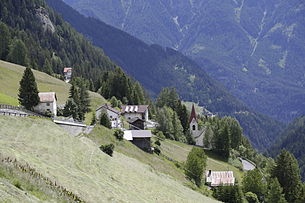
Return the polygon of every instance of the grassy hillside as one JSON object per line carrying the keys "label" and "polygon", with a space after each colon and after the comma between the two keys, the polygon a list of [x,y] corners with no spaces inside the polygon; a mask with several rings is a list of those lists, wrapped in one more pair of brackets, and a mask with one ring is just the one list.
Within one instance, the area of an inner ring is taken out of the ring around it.
{"label": "grassy hillside", "polygon": [[[19,81],[21,80],[25,67],[0,60],[0,104],[18,105],[18,97]],[[36,70],[32,70],[35,76],[39,91],[42,92],[50,91],[52,92],[56,92],[59,105],[64,104],[68,97],[70,85],[61,80],[55,78],[45,73]],[[98,105],[105,103],[106,101],[102,96],[94,92],[90,92],[91,106],[92,109],[96,109]],[[88,123],[91,118],[91,114],[88,114],[87,119]]]}
{"label": "grassy hillside", "polygon": [[0,116],[0,150],[3,155],[12,157],[23,163],[28,163],[40,173],[76,194],[88,202],[105,202],[109,201],[118,202],[122,201],[139,202],[203,202],[216,202],[184,186],[169,176],[156,171],[150,166],[116,151],[113,157],[110,157],[99,150],[98,145],[91,140],[85,137],[74,137],[63,132],[63,130],[50,121],[42,119],[21,118]]}

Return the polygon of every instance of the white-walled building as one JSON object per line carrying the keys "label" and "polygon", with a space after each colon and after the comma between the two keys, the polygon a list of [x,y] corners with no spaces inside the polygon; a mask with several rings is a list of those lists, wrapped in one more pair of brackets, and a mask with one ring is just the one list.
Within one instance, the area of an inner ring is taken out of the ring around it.
{"label": "white-walled building", "polygon": [[69,82],[71,80],[72,76],[72,68],[70,67],[65,67],[63,73],[64,71],[64,78],[65,82]]}
{"label": "white-walled building", "polygon": [[119,128],[123,125],[122,124],[120,117],[120,112],[117,110],[106,104],[105,104],[96,109],[96,118],[99,119],[102,112],[104,111],[106,112],[111,123],[111,127],[114,128]]}
{"label": "white-walled building", "polygon": [[203,130],[199,130],[197,115],[196,114],[194,104],[192,107],[191,115],[189,121],[189,127],[191,134],[195,141],[196,142],[195,145],[200,146],[204,146],[203,140],[204,136],[204,132]]}
{"label": "white-walled building", "polygon": [[122,106],[122,115],[129,121],[135,118],[139,118],[145,120],[145,122],[147,122],[149,118],[148,113],[148,105],[125,105],[127,106]]}
{"label": "white-walled building", "polygon": [[40,101],[38,105],[34,107],[34,111],[38,112],[43,114],[48,111],[55,116],[57,115],[57,100],[56,93],[54,92],[41,92],[37,95],[39,95]]}
{"label": "white-walled building", "polygon": [[211,186],[214,187],[221,186],[234,185],[235,183],[235,179],[233,171],[213,171],[209,170],[207,171],[206,172],[206,183]]}

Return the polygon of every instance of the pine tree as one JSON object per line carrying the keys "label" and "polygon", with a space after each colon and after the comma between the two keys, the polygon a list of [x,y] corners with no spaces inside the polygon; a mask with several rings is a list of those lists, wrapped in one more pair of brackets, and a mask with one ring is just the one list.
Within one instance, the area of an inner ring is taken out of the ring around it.
{"label": "pine tree", "polygon": [[85,113],[89,112],[90,110],[90,103],[89,94],[85,86],[86,85],[81,85],[79,93],[79,102],[78,106],[80,118],[82,120],[86,119],[85,118]]}
{"label": "pine tree", "polygon": [[110,129],[111,129],[111,123],[106,112],[104,111],[103,110],[100,116],[100,124]]}
{"label": "pine tree", "polygon": [[265,200],[266,203],[287,203],[287,202],[283,193],[283,190],[278,181],[277,178],[271,178],[268,183],[268,189],[267,194]]}
{"label": "pine tree", "polygon": [[7,25],[1,22],[0,23],[0,59],[6,59],[6,55],[7,56],[9,51],[10,37],[10,33]]}
{"label": "pine tree", "polygon": [[21,65],[25,66],[27,65],[29,60],[27,55],[28,53],[28,51],[23,41],[19,39],[15,40],[10,48],[9,54],[8,56],[8,60],[11,62]]}
{"label": "pine tree", "polygon": [[79,118],[77,106],[73,99],[69,98],[66,103],[63,111],[63,115],[66,117],[72,116],[74,120],[79,120]]}
{"label": "pine tree", "polygon": [[297,202],[301,202],[304,198],[304,193],[303,186],[301,182],[300,171],[298,166],[298,162],[292,154],[285,150],[282,150],[280,154],[278,156],[276,160],[276,164],[275,166],[272,170],[271,174],[273,178],[277,178],[282,188],[285,195],[285,199],[289,202],[293,203]]}
{"label": "pine tree", "polygon": [[19,92],[18,96],[19,98],[18,99],[21,105],[25,107],[25,108],[29,110],[33,110],[33,107],[39,104],[40,99],[38,95],[38,91],[37,86],[34,75],[30,68],[26,68],[24,72],[23,76],[20,82]]}
{"label": "pine tree", "polygon": [[259,170],[257,169],[255,169],[251,171],[248,171],[245,175],[243,179],[243,189],[245,193],[250,192],[256,194],[259,199],[262,200],[266,190],[266,187],[263,182],[263,177]]}

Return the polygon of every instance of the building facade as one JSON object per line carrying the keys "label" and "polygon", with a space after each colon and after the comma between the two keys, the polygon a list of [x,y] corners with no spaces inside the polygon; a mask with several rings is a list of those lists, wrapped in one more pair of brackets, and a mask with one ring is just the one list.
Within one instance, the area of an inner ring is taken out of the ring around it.
{"label": "building facade", "polygon": [[115,109],[111,107],[106,104],[105,104],[96,109],[96,115],[97,121],[100,118],[101,114],[103,111],[106,112],[111,123],[111,127],[114,128],[120,128],[122,127],[122,123],[120,117],[120,112]]}
{"label": "building facade", "polygon": [[127,106],[122,106],[122,114],[127,120],[128,121],[133,120],[131,119],[139,118],[147,122],[149,118],[148,111],[148,105],[125,105]]}
{"label": "building facade", "polygon": [[203,128],[202,130],[199,129],[197,116],[194,105],[192,107],[191,115],[189,119],[189,127],[191,134],[195,141],[195,145],[200,146],[204,146],[203,140],[204,136],[204,132]]}
{"label": "building facade", "polygon": [[37,95],[39,95],[40,101],[38,105],[34,107],[34,111],[39,113],[44,114],[47,112],[51,113],[54,116],[58,115],[57,114],[57,100],[56,93],[54,92],[41,92]]}

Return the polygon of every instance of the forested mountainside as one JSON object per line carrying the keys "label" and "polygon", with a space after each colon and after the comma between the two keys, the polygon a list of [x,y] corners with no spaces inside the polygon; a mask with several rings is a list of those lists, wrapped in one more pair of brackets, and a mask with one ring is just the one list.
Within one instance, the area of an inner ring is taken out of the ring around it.
{"label": "forested mountainside", "polygon": [[146,89],[153,95],[158,94],[162,87],[176,87],[183,100],[193,101],[205,106],[211,111],[216,112],[220,115],[230,115],[236,117],[244,128],[244,131],[256,148],[262,149],[270,145],[281,130],[282,124],[265,116],[256,113],[252,111],[243,103],[231,95],[220,85],[214,80],[209,77],[204,70],[199,67],[196,63],[175,50],[168,48],[166,49],[158,45],[148,45],[124,32],[93,18],[86,18],[59,0],[48,0],[47,3],[59,13],[80,32],[82,33],[96,45],[102,48],[108,56],[130,74],[143,84]]}
{"label": "forested mountainside", "polygon": [[[111,87],[109,90],[119,99],[126,97],[129,102],[134,104],[143,103],[143,98],[138,98],[144,96],[143,89],[137,82],[126,74],[103,53],[102,49],[96,47],[67,23],[58,14],[48,7],[44,0],[18,0],[14,1],[6,0],[2,0],[0,6],[0,59],[27,66],[47,73],[54,76],[63,75],[63,67],[73,67],[73,75],[85,78],[93,91],[98,89],[103,85],[107,85]],[[102,81],[102,77],[108,78],[108,81]],[[119,83],[115,82],[118,80],[122,81]],[[107,99],[107,95],[104,95]]]}
{"label": "forested mountainside", "polygon": [[304,73],[305,61],[305,26],[304,22],[305,10],[305,5],[303,1],[297,0],[286,1],[280,0],[259,0],[255,1],[237,0],[224,1],[220,0],[200,0],[195,1],[175,0],[160,0],[152,1],[140,0],[136,1],[126,0],[93,0],[89,1],[83,0],[63,0],[85,15],[94,17],[125,31],[143,40],[149,44],[159,44],[164,47],[171,47],[191,57],[213,77],[221,81],[228,90],[251,107],[260,112],[284,121],[290,121],[305,113],[305,91],[304,87],[305,81]]}
{"label": "forested mountainside", "polygon": [[297,159],[299,163],[300,167],[301,174],[303,178],[304,181],[305,179],[305,156],[304,152],[305,152],[304,148],[305,144],[305,116],[304,116],[294,120],[284,131],[278,140],[275,145],[273,145],[269,151],[271,155],[275,156],[282,150],[280,149],[285,149],[292,153]]}

